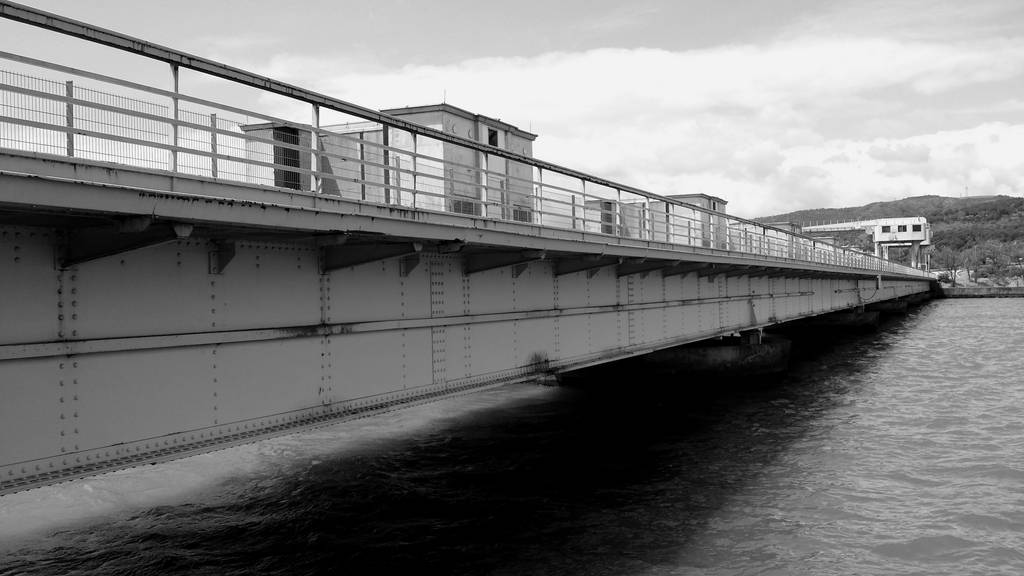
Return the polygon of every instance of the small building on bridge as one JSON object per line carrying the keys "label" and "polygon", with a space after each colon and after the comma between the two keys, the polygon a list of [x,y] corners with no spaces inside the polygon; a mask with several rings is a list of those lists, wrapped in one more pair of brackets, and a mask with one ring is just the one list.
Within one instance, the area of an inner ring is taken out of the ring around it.
{"label": "small building on bridge", "polygon": [[[527,222],[533,222],[534,204],[534,170],[532,166],[450,143],[412,134],[403,130],[368,121],[321,126],[318,149],[326,153],[320,156],[319,171],[336,178],[324,178],[320,192],[357,200]],[[381,110],[385,114],[527,157],[533,157],[533,142],[538,136],[495,118],[474,113],[446,103]],[[245,126],[246,134],[282,142],[284,146],[257,143],[252,153],[278,164],[298,167],[298,172],[269,167],[263,178],[277,186],[311,190],[312,154],[301,154],[299,148],[310,148],[310,131],[297,128],[271,124]]]}

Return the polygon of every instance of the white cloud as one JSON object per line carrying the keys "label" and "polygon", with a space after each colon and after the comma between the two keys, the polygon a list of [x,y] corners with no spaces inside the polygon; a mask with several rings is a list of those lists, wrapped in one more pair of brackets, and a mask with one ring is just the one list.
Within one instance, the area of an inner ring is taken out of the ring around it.
{"label": "white cloud", "polygon": [[[385,108],[438,102],[445,92],[450,103],[539,132],[535,153],[542,158],[659,193],[706,192],[731,199],[730,211],[748,217],[808,207],[848,205],[918,194],[958,194],[966,180],[977,192],[1024,194],[1024,173],[1017,155],[1024,142],[1024,126],[999,122],[998,112],[986,115],[982,102],[987,83],[1017,81],[1024,72],[1024,38],[1003,38],[947,44],[872,38],[831,38],[817,37],[680,52],[652,49],[601,49],[575,53],[551,53],[529,58],[481,58],[440,66],[409,66],[395,70],[361,70],[349,62],[282,55],[263,66],[264,73],[370,107]],[[916,103],[950,91],[973,91],[970,118],[983,120],[949,129],[941,123],[965,112],[953,106],[928,114],[910,114]],[[1008,103],[993,99],[993,111]],[[893,130],[918,136],[895,137]]]}

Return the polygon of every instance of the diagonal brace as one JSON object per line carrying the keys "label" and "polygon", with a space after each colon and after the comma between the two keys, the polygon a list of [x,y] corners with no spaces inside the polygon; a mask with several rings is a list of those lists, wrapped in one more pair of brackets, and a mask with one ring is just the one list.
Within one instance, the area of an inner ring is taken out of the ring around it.
{"label": "diagonal brace", "polygon": [[467,275],[494,269],[506,267],[517,267],[515,271],[520,273],[525,269],[521,265],[536,261],[546,259],[546,252],[542,250],[526,250],[513,252],[491,252],[470,254],[466,256],[464,264],[464,271]]}
{"label": "diagonal brace", "polygon": [[674,266],[680,262],[672,260],[650,260],[638,259],[640,260],[627,261],[621,264],[617,268],[617,276],[621,277],[636,274],[646,273],[654,270],[665,269]]}
{"label": "diagonal brace", "polygon": [[711,266],[710,264],[698,263],[681,263],[665,269],[662,272],[663,277],[666,277],[678,275],[685,275],[694,272],[698,272]]}
{"label": "diagonal brace", "polygon": [[328,272],[342,268],[388,259],[397,258],[418,254],[422,249],[422,244],[417,242],[405,243],[352,244],[346,243],[321,246],[321,266],[322,272]]}
{"label": "diagonal brace", "polygon": [[558,259],[555,263],[554,270],[555,276],[560,276],[578,272],[595,270],[606,266],[618,264],[622,263],[622,258],[614,257],[606,257],[599,255],[583,255],[583,257]]}
{"label": "diagonal brace", "polygon": [[189,224],[173,223],[165,222],[142,226],[81,228],[70,231],[68,235],[68,241],[58,262],[59,269],[66,269],[87,262],[148,247],[155,246],[190,237],[193,227]]}

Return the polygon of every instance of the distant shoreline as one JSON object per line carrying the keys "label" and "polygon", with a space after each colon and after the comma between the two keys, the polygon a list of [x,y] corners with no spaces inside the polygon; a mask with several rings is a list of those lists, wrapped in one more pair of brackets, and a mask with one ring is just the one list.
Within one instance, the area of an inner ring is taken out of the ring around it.
{"label": "distant shoreline", "polygon": [[941,289],[943,298],[1024,298],[1024,287],[985,287],[981,286],[961,287],[947,287],[943,286]]}

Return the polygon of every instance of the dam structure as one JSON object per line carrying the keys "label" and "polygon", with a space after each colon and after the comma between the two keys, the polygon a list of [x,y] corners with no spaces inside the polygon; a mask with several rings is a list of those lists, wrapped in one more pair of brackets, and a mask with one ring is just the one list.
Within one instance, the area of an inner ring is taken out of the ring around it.
{"label": "dam structure", "polygon": [[[534,135],[504,122],[445,104],[377,111],[197,56],[11,2],[0,1],[0,16],[59,35],[69,35],[167,65],[170,86],[156,87],[33,58],[31,45],[21,54],[0,52],[0,447],[0,493],[196,453],[479,388],[536,378],[727,335],[755,336],[768,326],[927,294],[931,278],[924,272],[725,213],[724,200],[703,194],[661,195],[533,158]],[[308,123],[192,96],[179,85],[182,68],[308,106]]]}

